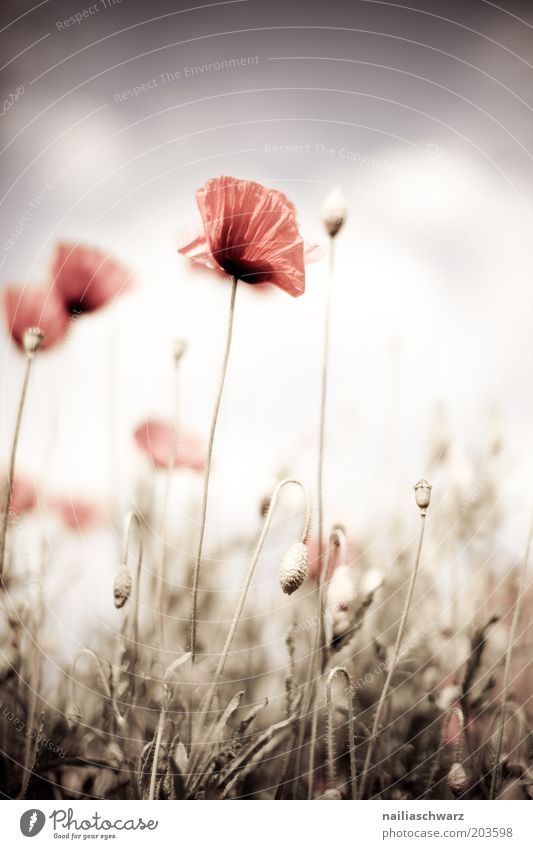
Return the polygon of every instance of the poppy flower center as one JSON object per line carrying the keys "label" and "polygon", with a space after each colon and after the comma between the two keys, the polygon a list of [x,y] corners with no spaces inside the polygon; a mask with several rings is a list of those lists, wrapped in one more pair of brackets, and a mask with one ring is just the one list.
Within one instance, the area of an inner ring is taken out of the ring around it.
{"label": "poppy flower center", "polygon": [[264,261],[259,261],[249,260],[244,258],[227,255],[218,260],[224,271],[230,276],[235,277],[249,284],[257,284],[269,282],[274,272],[274,268],[271,264]]}

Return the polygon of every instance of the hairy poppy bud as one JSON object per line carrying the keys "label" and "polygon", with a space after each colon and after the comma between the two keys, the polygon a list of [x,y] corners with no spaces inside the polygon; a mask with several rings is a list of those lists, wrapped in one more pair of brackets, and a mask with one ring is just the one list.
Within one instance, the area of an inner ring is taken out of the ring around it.
{"label": "hairy poppy bud", "polygon": [[453,793],[458,795],[463,793],[468,788],[468,780],[466,772],[461,763],[455,762],[450,768],[447,778],[447,782],[448,786]]}
{"label": "hairy poppy bud", "polygon": [[328,233],[332,238],[335,237],[345,222],[347,217],[347,204],[344,194],[341,189],[333,189],[327,197],[322,210],[322,219],[325,227]]}
{"label": "hairy poppy bud", "polygon": [[424,511],[427,509],[430,503],[432,486],[425,480],[421,479],[416,483],[414,487],[416,503],[419,508]]}
{"label": "hairy poppy bud", "polygon": [[186,341],[182,339],[178,339],[174,341],[173,354],[176,363],[180,361],[186,351],[187,345]]}
{"label": "hairy poppy bud", "polygon": [[115,576],[114,585],[114,599],[115,607],[118,609],[122,608],[129,598],[132,588],[132,579],[130,571],[126,565],[122,565],[118,570]]}
{"label": "hairy poppy bud", "polygon": [[304,543],[300,542],[292,545],[285,554],[282,559],[279,569],[279,579],[283,592],[289,595],[299,588],[307,577],[309,572],[309,556],[307,547]]}
{"label": "hairy poppy bud", "polygon": [[40,348],[44,338],[44,332],[39,327],[33,326],[25,330],[23,338],[24,349],[29,356],[33,356]]}

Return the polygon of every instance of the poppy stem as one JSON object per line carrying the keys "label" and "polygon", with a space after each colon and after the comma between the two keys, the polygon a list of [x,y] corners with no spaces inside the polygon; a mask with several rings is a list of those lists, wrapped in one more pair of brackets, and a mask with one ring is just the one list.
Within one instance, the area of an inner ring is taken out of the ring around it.
{"label": "poppy stem", "polygon": [[[318,547],[317,590],[317,631],[313,649],[309,657],[306,691],[302,700],[302,709],[299,725],[299,733],[296,759],[295,778],[296,782],[300,775],[305,719],[309,712],[313,695],[316,667],[319,662],[318,654],[323,643],[323,622],[324,590],[323,559],[324,561],[323,542],[324,505],[323,493],[326,413],[328,386],[328,376],[330,341],[331,307],[334,272],[334,249],[335,241],[334,237],[330,235],[328,274],[325,308],[321,386],[321,394],[319,418],[318,462],[317,475],[317,517],[318,521],[317,538]],[[309,780],[312,782],[312,775]]]}
{"label": "poppy stem", "polygon": [[501,762],[506,721],[507,699],[511,670],[512,652],[517,638],[516,635],[527,584],[527,576],[530,552],[533,539],[533,519],[530,526],[525,550],[519,582],[518,593],[515,602],[512,622],[505,656],[504,673],[502,690],[495,763],[492,773],[489,799],[495,799],[498,785],[501,777]]}
{"label": "poppy stem", "polygon": [[[410,576],[406,599],[404,605],[395,644],[384,685],[382,689],[374,718],[365,758],[360,789],[360,798],[364,800],[364,795],[369,779],[369,775],[375,746],[381,730],[381,722],[383,713],[390,687],[396,668],[399,657],[408,615],[411,605],[419,564],[424,534],[426,513],[426,509],[421,509],[418,539],[415,560]],[[370,796],[372,782],[370,782],[369,791]]]}
{"label": "poppy stem", "polygon": [[23,412],[25,404],[31,370],[34,354],[27,351],[26,360],[26,367],[21,392],[11,450],[8,475],[5,487],[0,534],[0,587],[2,584],[5,561],[6,539],[14,476],[17,449]]}
{"label": "poppy stem", "polygon": [[[328,556],[321,584],[324,588],[326,577],[331,574],[335,566],[335,560],[338,556],[341,563],[347,563],[347,543],[346,536],[343,526],[335,525],[331,531],[328,548]],[[319,704],[316,699],[313,707],[309,748],[308,789],[308,799],[313,800],[315,762],[315,754],[318,724]],[[325,671],[329,653],[324,641],[321,657],[319,655],[321,641],[315,637],[314,655],[319,662],[316,669],[317,685],[319,675]],[[321,609],[323,617],[324,611],[324,598],[322,598]],[[317,636],[324,633],[323,624],[321,629],[317,631]],[[313,682],[315,677],[313,673]]]}
{"label": "poppy stem", "polygon": [[353,700],[354,694],[354,681],[344,666],[336,666],[329,673],[326,684],[326,697],[328,709],[328,777],[330,789],[334,791],[336,782],[335,759],[335,740],[334,707],[331,690],[334,677],[339,673],[343,676],[345,683],[345,693],[347,705],[348,725],[347,730],[350,767],[350,780],[351,796],[353,800],[357,799],[356,761],[355,752],[355,726]]}
{"label": "poppy stem", "polygon": [[238,277],[233,279],[228,320],[226,343],[222,366],[210,430],[205,467],[199,538],[194,568],[192,594],[192,608],[190,630],[190,641],[191,663],[194,664],[196,657],[196,641],[198,606],[198,591],[204,539],[209,489],[209,484],[214,442],[218,418],[225,381],[232,339]]}
{"label": "poppy stem", "polygon": [[[300,539],[303,544],[308,540],[311,518],[311,504],[308,492],[304,485],[296,479],[286,479],[277,484],[270,500],[268,509],[258,541],[243,582],[232,622],[212,681],[199,713],[198,728],[201,729],[217,691],[228,657],[257,564],[263,549],[266,537],[270,528],[273,516],[281,490],[287,485],[294,484],[300,488],[305,498],[305,514]],[[202,743],[203,752],[205,743]]]}

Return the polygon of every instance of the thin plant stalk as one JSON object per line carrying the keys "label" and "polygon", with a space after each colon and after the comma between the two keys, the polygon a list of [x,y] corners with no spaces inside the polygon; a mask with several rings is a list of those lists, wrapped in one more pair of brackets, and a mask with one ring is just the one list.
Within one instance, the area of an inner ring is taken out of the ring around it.
{"label": "thin plant stalk", "polygon": [[178,445],[177,438],[179,425],[178,416],[179,379],[179,366],[180,358],[175,358],[175,367],[174,406],[172,423],[175,439],[172,450],[169,456],[165,473],[164,487],[159,530],[159,537],[160,545],[157,569],[158,597],[158,613],[157,617],[158,631],[158,640],[160,647],[164,650],[164,622],[165,618],[164,607],[165,576],[167,553],[166,528],[166,521],[171,483],[178,453]]}
{"label": "thin plant stalk", "polygon": [[155,800],[157,769],[163,731],[165,722],[166,714],[165,706],[163,706],[160,712],[153,754],[148,800]]}
{"label": "thin plant stalk", "polygon": [[256,566],[262,551],[267,534],[269,530],[280,492],[287,485],[294,484],[300,487],[304,494],[306,500],[305,515],[301,536],[301,542],[305,543],[309,535],[311,516],[311,508],[309,496],[305,488],[301,482],[295,479],[286,479],[278,484],[274,490],[257,544],[242,585],[234,615],[214,676],[203,710],[204,717],[208,712],[222,676],[243,609]]}
{"label": "thin plant stalk", "polygon": [[[339,524],[332,529],[330,536],[328,553],[329,555],[323,580],[324,586],[326,576],[330,574],[334,567],[334,562],[338,553],[339,563],[347,563],[347,543],[345,531]],[[308,775],[308,800],[313,799],[315,760],[315,754],[318,724],[319,705],[317,700],[315,700],[312,717],[310,741]],[[320,646],[319,635],[324,633],[323,623],[316,633],[317,637],[314,648],[314,655],[317,659],[317,666],[316,671],[317,677],[323,672],[326,666],[328,657],[327,648],[324,644],[322,653],[320,658]],[[324,597],[322,598],[320,613],[322,620],[324,615]]]}
{"label": "thin plant stalk", "polygon": [[[139,636],[139,614],[142,562],[143,560],[143,543],[142,528],[140,520],[138,516],[134,511],[130,511],[127,515],[125,522],[122,551],[122,563],[127,566],[131,544],[132,526],[136,526],[138,537],[138,549],[136,571],[135,590],[133,602],[132,631],[132,640],[134,648],[134,661],[133,666],[136,667],[138,654]],[[135,676],[134,678],[132,698],[134,698],[135,690]]]}
{"label": "thin plant stalk", "polygon": [[375,747],[380,733],[382,717],[390,687],[396,668],[404,635],[408,615],[411,605],[419,564],[425,526],[426,510],[421,508],[418,540],[415,559],[409,582],[407,595],[402,614],[395,644],[392,657],[374,718],[365,758],[360,789],[360,798],[363,799],[368,782]]}
{"label": "thin plant stalk", "polygon": [[313,691],[318,651],[323,643],[323,620],[324,592],[323,588],[324,578],[323,562],[324,558],[323,545],[324,502],[323,493],[325,444],[330,340],[331,310],[332,293],[334,273],[334,249],[335,237],[330,235],[329,248],[328,276],[325,308],[322,364],[321,371],[321,386],[319,420],[318,460],[317,473],[317,518],[318,522],[317,537],[318,558],[317,579],[317,629],[314,649],[309,658],[307,677],[308,684],[303,692],[301,716],[299,722],[299,736],[296,757],[296,779],[299,777],[300,770],[305,718],[309,712]]}
{"label": "thin plant stalk", "polygon": [[192,607],[190,629],[190,641],[191,663],[194,664],[196,657],[196,641],[198,606],[198,594],[207,511],[210,475],[214,442],[220,407],[224,386],[231,347],[238,280],[235,276],[232,285],[227,330],[226,342],[222,366],[212,419],[207,449],[201,512],[199,538],[194,568],[192,594]]}
{"label": "thin plant stalk", "polygon": [[512,622],[505,656],[504,671],[499,720],[499,726],[497,740],[495,765],[492,773],[489,799],[495,799],[498,785],[500,780],[502,755],[506,721],[507,700],[511,671],[512,656],[527,583],[527,578],[530,552],[533,539],[533,519],[530,527],[523,559],[517,596],[515,601]]}
{"label": "thin plant stalk", "polygon": [[10,458],[7,481],[5,486],[4,501],[2,512],[0,535],[0,587],[3,581],[3,574],[5,562],[6,540],[9,515],[11,500],[18,443],[22,419],[26,398],[34,355],[33,353],[27,351],[26,360],[26,365],[18,408],[14,433],[11,448]]}
{"label": "thin plant stalk", "polygon": [[40,633],[43,615],[43,599],[42,568],[40,568],[37,580],[37,590],[38,596],[35,607],[35,613],[33,619],[33,628],[32,641],[34,645],[34,651],[29,653],[31,666],[27,684],[29,691],[24,752],[24,760],[21,787],[19,799],[25,799],[31,777],[37,742],[32,734],[42,675],[40,657]]}
{"label": "thin plant stalk", "polygon": [[333,680],[338,673],[344,677],[348,717],[348,742],[350,765],[350,782],[351,796],[352,800],[357,800],[357,782],[355,748],[355,724],[353,704],[354,684],[351,676],[344,666],[337,666],[329,672],[326,684],[326,696],[328,711],[328,776],[330,789],[335,789],[336,776],[335,769],[335,740],[334,707],[331,690]]}

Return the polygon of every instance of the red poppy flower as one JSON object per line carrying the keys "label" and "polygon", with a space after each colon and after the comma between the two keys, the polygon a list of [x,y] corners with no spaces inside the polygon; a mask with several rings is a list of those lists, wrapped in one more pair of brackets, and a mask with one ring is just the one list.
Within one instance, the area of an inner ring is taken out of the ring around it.
{"label": "red poppy flower", "polygon": [[79,530],[84,530],[103,523],[104,518],[104,513],[100,505],[94,502],[79,500],[75,501],[71,499],[54,497],[49,499],[48,503],[50,507],[61,515],[63,521],[69,528]]}
{"label": "red poppy flower", "polygon": [[280,191],[266,188],[255,182],[222,176],[210,180],[196,194],[205,230],[178,250],[190,260],[252,284],[269,283],[279,287],[296,297],[305,291],[304,244],[297,227],[295,206]]}
{"label": "red poppy flower", "polygon": [[61,298],[67,311],[72,314],[79,314],[96,310],[104,306],[120,294],[130,288],[132,277],[131,271],[101,251],[83,246],[63,243],[58,245],[52,269],[54,290]]}
{"label": "red poppy flower", "polygon": [[[20,475],[16,475],[13,480],[10,504],[10,512],[13,517],[33,509],[37,501],[37,493],[34,484],[27,478]],[[3,491],[6,482],[2,482],[2,489]]]}
{"label": "red poppy flower", "polygon": [[44,333],[44,337],[41,347],[46,350],[65,338],[70,319],[62,301],[53,290],[8,287],[3,294],[3,303],[5,320],[12,339],[20,349],[24,350],[23,339],[25,330],[29,327],[36,326],[40,327]]}
{"label": "red poppy flower", "polygon": [[173,468],[183,467],[198,471],[203,470],[205,465],[205,449],[200,439],[196,435],[180,430],[178,435],[172,425],[159,420],[147,420],[134,431],[134,439],[141,450],[147,454],[155,467],[160,469],[168,468],[169,462],[173,461]]}

